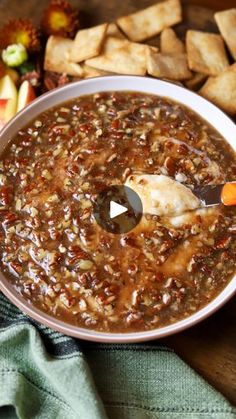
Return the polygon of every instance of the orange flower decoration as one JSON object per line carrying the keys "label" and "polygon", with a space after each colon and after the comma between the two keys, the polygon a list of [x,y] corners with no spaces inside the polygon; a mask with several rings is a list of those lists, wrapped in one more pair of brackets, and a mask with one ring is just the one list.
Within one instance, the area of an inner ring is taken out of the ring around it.
{"label": "orange flower decoration", "polygon": [[7,24],[2,27],[0,31],[0,48],[3,49],[12,44],[20,44],[24,45],[26,49],[30,52],[37,52],[40,48],[40,42],[39,31],[35,28],[30,20],[26,19],[13,19],[15,20],[10,20]]}
{"label": "orange flower decoration", "polygon": [[42,31],[47,35],[56,35],[73,37],[78,27],[78,14],[67,1],[63,0],[52,0],[49,6],[45,9],[41,23]]}

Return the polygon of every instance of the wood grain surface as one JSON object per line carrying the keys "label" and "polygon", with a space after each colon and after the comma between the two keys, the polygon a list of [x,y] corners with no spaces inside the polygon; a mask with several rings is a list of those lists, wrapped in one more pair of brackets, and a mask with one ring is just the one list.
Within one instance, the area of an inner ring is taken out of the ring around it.
{"label": "wood grain surface", "polygon": [[[174,348],[176,352],[210,383],[227,397],[232,403],[236,405],[236,300],[234,298],[215,314],[195,327],[164,340],[163,342]],[[134,11],[155,3],[155,0],[127,0],[123,1],[117,0],[75,0],[71,2],[77,6],[80,11],[80,16],[81,26],[87,26],[106,21],[111,21],[120,16]],[[184,8],[184,22],[176,28],[178,32],[182,37],[188,27],[211,31],[217,30],[213,17],[214,11],[236,6],[236,0],[183,0]],[[48,2],[47,0],[0,0],[0,22],[6,22],[9,18],[16,17],[30,17],[37,23],[43,9]],[[149,42],[154,45],[159,42],[157,38]]]}

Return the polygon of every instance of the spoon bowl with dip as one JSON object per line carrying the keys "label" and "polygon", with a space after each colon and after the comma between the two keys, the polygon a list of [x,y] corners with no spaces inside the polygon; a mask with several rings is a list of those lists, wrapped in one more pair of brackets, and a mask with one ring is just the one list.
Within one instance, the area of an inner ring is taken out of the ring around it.
{"label": "spoon bowl with dip", "polygon": [[143,213],[161,216],[174,216],[182,214],[188,211],[192,211],[199,208],[213,206],[221,204],[228,206],[232,206],[236,205],[236,182],[228,182],[224,184],[216,185],[209,185],[193,188],[189,185],[185,185],[165,175],[147,174],[131,174],[125,182],[125,185],[131,188],[139,195],[143,205]]}

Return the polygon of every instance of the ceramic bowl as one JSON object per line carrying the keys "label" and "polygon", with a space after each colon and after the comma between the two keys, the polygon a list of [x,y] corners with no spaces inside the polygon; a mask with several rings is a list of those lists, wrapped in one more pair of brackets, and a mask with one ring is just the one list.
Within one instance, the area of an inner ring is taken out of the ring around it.
{"label": "ceramic bowl", "polygon": [[[227,141],[236,151],[236,126],[231,119],[215,106],[198,95],[184,88],[172,83],[147,77],[125,76],[105,76],[72,83],[44,94],[34,101],[14,117],[5,127],[0,133],[0,156],[8,142],[15,136],[17,132],[42,112],[54,106],[83,95],[91,94],[106,91],[136,91],[145,93],[154,94],[171,99],[189,107],[214,127]],[[28,303],[17,293],[4,275],[0,271],[0,288],[5,295],[17,306],[24,312],[39,322],[65,334],[79,338],[93,341],[118,343],[135,342],[161,338],[183,330],[192,326],[204,319],[216,311],[232,297],[236,290],[236,276],[232,279],[220,294],[206,306],[192,315],[171,325],[148,331],[127,333],[108,333],[95,331],[71,325],[46,314]]]}

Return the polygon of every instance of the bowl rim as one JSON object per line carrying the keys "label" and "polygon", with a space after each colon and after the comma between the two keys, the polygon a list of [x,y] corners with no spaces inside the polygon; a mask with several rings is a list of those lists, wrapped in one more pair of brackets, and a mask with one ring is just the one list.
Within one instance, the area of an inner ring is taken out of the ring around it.
{"label": "bowl rim", "polygon": [[[69,336],[97,342],[116,343],[125,343],[146,341],[154,339],[161,338],[180,332],[190,327],[195,325],[212,314],[225,304],[236,292],[236,274],[230,281],[222,291],[208,304],[190,316],[167,326],[162,327],[146,331],[121,333],[101,332],[72,325],[56,318],[35,307],[31,304],[17,292],[0,270],[0,289],[6,297],[24,313],[40,323]],[[185,106],[186,104],[172,97],[171,93],[172,89],[176,89],[184,94],[191,95],[193,101],[197,99],[205,107],[203,108],[216,113],[216,121],[218,117],[233,131],[236,139],[236,126],[232,120],[222,111],[214,105],[198,94],[174,83],[168,81],[139,76],[117,75],[119,76],[105,76],[92,78],[75,82],[45,93],[28,105],[6,124],[0,133],[0,144],[2,140],[4,144],[3,150],[10,139],[7,139],[9,131],[21,120],[21,128],[25,125],[24,116],[37,106],[38,109],[37,115],[41,115],[40,103],[48,101],[51,97],[56,96],[71,89],[78,92],[74,97],[79,96],[79,90],[81,86],[89,86],[95,84],[108,84],[110,88],[98,88],[97,92],[114,91],[138,91],[145,93],[145,90],[139,90],[139,83],[151,83],[169,88],[169,93],[164,96]],[[131,82],[137,83],[137,88],[131,89],[122,87],[124,81]],[[214,126],[201,111],[200,106],[198,111],[194,110],[198,115]],[[112,82],[120,82],[120,88],[116,89],[111,87]],[[63,103],[63,97],[61,97],[53,107]],[[154,96],[159,94],[154,91],[153,91]],[[36,115],[30,119],[36,119]],[[190,109],[192,105],[187,105]],[[236,150],[236,145],[232,147]],[[148,95],[152,92],[146,92]]]}

